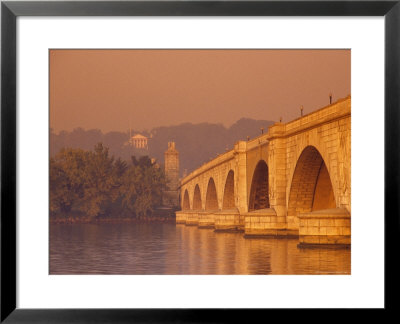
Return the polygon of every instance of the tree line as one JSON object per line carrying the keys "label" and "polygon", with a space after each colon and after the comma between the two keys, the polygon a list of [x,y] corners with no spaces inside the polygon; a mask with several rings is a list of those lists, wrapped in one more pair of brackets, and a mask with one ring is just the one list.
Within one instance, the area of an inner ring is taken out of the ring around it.
{"label": "tree line", "polygon": [[54,156],[50,158],[50,218],[71,218],[91,221],[100,218],[125,218],[123,217],[142,219],[151,215],[155,208],[162,205],[162,194],[166,187],[166,180],[164,172],[157,164],[153,163],[148,156],[143,156],[138,159],[133,155],[130,162],[109,155],[109,149],[98,143],[92,151],[72,148],[63,148]]}
{"label": "tree line", "polygon": [[[228,128],[221,124],[205,123],[196,124],[188,123],[172,126],[156,127],[148,131],[144,131],[138,132],[143,135],[149,137],[149,150],[135,149],[131,146],[127,144],[130,132],[112,132],[104,133],[97,129],[87,130],[77,128],[69,132],[63,130],[57,134],[51,129],[50,132],[50,155],[53,156],[63,147],[80,148],[86,150],[90,150],[96,143],[101,142],[108,147],[111,154],[124,160],[130,160],[131,155],[148,155],[159,161],[163,161],[165,152],[168,146],[168,141],[175,141],[177,149],[180,154],[180,175],[182,176],[185,170],[189,173],[204,163],[224,152],[228,149],[232,149],[235,143],[240,140],[247,140],[247,136],[253,138],[261,134],[261,127],[266,133],[268,128],[274,122],[265,120],[255,120],[246,118],[242,118]],[[132,135],[136,133],[136,131],[132,131]]]}

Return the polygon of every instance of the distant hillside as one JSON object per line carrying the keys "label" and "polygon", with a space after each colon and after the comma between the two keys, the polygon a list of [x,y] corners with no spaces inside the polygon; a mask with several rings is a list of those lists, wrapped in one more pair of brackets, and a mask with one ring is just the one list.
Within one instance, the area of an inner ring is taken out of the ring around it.
{"label": "distant hillside", "polygon": [[142,132],[146,136],[153,135],[149,142],[149,150],[134,150],[131,146],[123,145],[129,140],[129,132],[111,132],[104,134],[99,130],[84,130],[80,128],[75,129],[71,132],[67,132],[63,131],[58,134],[50,132],[50,153],[52,156],[56,153],[63,147],[69,147],[87,149],[93,149],[94,145],[101,142],[110,149],[110,154],[125,160],[130,160],[130,156],[134,155],[138,156],[147,154],[151,157],[156,158],[159,163],[163,165],[164,159],[164,153],[167,148],[168,141],[176,141],[176,147],[180,154],[180,167],[181,175],[186,170],[190,172],[197,168],[203,163],[233,147],[236,142],[240,140],[246,140],[247,136],[251,138],[259,135],[262,127],[267,131],[268,126],[272,125],[273,121],[259,120],[255,120],[246,118],[242,118],[230,127],[226,128],[221,124],[214,124],[206,123],[196,124],[186,123],[175,126],[153,128],[150,133]]}

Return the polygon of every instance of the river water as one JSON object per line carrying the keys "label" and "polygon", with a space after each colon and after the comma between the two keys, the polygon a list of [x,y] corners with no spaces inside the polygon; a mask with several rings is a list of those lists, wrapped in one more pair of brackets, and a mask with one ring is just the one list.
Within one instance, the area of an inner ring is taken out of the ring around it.
{"label": "river water", "polygon": [[200,229],[196,227],[163,223],[131,223],[127,224],[50,224],[50,274],[185,274],[330,274],[350,274],[351,254],[350,249],[301,249],[297,247],[298,239],[287,239],[243,238],[243,233],[216,233],[211,229]]}

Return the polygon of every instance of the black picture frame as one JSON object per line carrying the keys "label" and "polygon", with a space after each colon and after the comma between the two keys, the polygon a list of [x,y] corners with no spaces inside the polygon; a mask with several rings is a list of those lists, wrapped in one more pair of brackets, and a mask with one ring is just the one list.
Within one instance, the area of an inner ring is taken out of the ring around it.
{"label": "black picture frame", "polygon": [[254,319],[266,317],[266,309],[237,309],[233,310],[223,309],[205,310],[181,309],[16,309],[16,285],[16,161],[16,43],[17,39],[16,20],[18,16],[384,16],[385,22],[385,204],[385,310],[395,310],[397,305],[395,296],[399,281],[396,269],[391,260],[398,255],[396,240],[399,236],[400,223],[399,166],[400,147],[399,142],[400,116],[399,110],[400,96],[400,0],[393,1],[126,1],[122,2],[102,1],[81,2],[73,1],[1,1],[1,8],[1,314],[0,321],[7,323],[78,323],[179,322],[234,322],[243,316]]}

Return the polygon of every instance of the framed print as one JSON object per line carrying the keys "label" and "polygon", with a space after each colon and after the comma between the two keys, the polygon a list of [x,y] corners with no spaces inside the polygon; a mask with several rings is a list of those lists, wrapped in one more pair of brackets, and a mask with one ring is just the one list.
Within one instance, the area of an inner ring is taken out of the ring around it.
{"label": "framed print", "polygon": [[255,1],[128,1],[124,2],[4,1],[1,6],[2,46],[1,157],[1,320],[7,322],[109,322],[234,321],[238,313],[248,316],[264,316],[270,308],[394,308],[390,294],[399,282],[390,263],[399,229],[398,222],[399,23],[400,5],[397,1]]}

